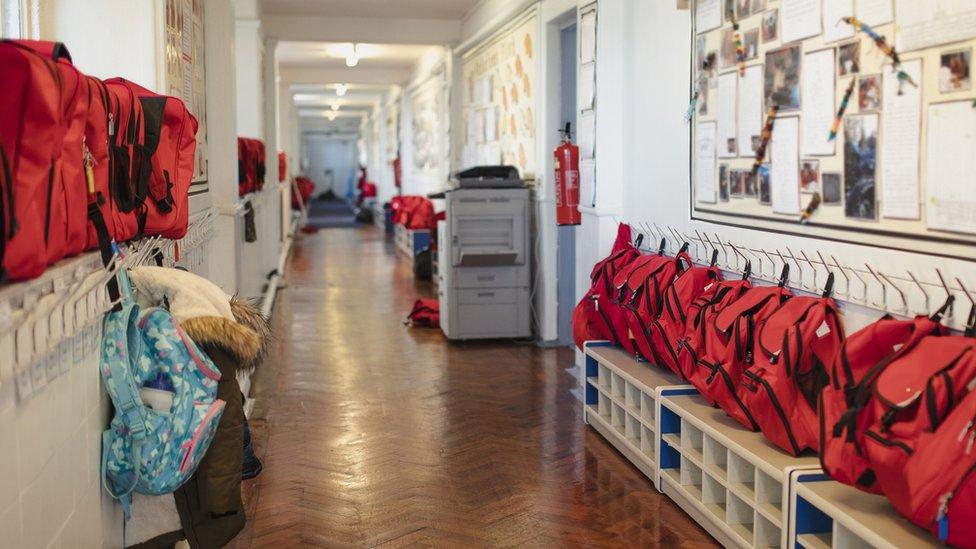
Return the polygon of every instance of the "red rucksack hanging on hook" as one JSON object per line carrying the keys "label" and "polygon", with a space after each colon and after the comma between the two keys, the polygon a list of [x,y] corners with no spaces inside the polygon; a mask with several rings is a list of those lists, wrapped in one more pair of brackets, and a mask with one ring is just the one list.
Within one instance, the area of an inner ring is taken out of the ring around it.
{"label": "red rucksack hanging on hook", "polygon": [[632,242],[630,225],[620,223],[614,245],[610,255],[596,264],[590,273],[591,287],[575,307],[572,320],[574,340],[578,348],[582,351],[584,342],[595,340],[615,340],[610,322],[606,315],[606,308],[613,290],[612,281],[616,273],[641,255],[638,249],[643,236],[639,235],[636,243]]}

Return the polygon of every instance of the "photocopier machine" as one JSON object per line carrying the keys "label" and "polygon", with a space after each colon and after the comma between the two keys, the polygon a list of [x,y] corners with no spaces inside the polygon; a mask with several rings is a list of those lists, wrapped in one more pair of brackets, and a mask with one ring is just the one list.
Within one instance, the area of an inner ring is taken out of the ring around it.
{"label": "photocopier machine", "polygon": [[446,220],[438,223],[438,267],[441,328],[449,339],[525,338],[532,336],[530,300],[531,245],[529,232],[530,212],[530,195],[516,168],[508,166],[482,166],[452,174],[452,189],[436,196],[446,201]]}

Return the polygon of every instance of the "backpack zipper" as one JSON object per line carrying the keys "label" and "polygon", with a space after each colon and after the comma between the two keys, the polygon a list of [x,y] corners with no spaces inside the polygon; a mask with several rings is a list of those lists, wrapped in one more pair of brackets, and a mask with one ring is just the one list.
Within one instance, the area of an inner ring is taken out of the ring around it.
{"label": "backpack zipper", "polygon": [[50,228],[52,204],[52,198],[54,182],[55,161],[52,159],[49,169],[48,177],[47,194],[45,217],[45,224],[44,235],[45,245],[47,245],[49,241]]}
{"label": "backpack zipper", "polygon": [[[950,491],[939,497],[939,508],[936,517],[936,522],[938,526],[938,537],[941,542],[946,542],[949,535],[948,506],[957,491],[973,472],[976,468],[976,464],[974,464],[964,473],[959,483]],[[971,447],[972,443],[971,437],[969,446]]]}
{"label": "backpack zipper", "polygon": [[799,455],[800,450],[795,439],[785,412],[771,387],[767,381],[750,370],[743,371],[744,376],[748,377],[755,382],[763,386],[772,405],[784,428],[794,455]]}

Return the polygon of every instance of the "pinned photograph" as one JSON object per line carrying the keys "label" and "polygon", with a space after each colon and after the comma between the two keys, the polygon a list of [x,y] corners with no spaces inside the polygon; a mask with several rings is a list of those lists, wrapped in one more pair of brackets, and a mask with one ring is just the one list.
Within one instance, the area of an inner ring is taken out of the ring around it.
{"label": "pinned photograph", "polygon": [[708,90],[709,86],[707,82],[705,82],[699,95],[697,100],[698,106],[698,114],[703,116],[708,114],[708,97],[709,95]]}
{"label": "pinned photograph", "polygon": [[877,110],[881,107],[882,93],[882,82],[881,75],[863,75],[858,77],[858,103],[860,111],[870,111]]}
{"label": "pinned photograph", "polygon": [[972,86],[971,78],[971,61],[972,49],[968,49],[944,53],[941,57],[940,72],[940,92],[947,93],[970,90]]}
{"label": "pinned photograph", "polygon": [[735,6],[735,0],[724,0],[724,18],[726,22],[730,22],[736,19]]}
{"label": "pinned photograph", "polygon": [[744,174],[744,170],[734,169],[730,171],[729,181],[730,185],[730,195],[733,197],[742,197],[744,193],[744,187],[745,181]]}
{"label": "pinned photograph", "polygon": [[815,193],[820,191],[820,182],[819,161],[815,160],[802,160],[800,172],[800,191],[804,193]]}
{"label": "pinned photograph", "polygon": [[743,43],[745,54],[745,60],[753,60],[758,58],[759,44],[759,28],[746,31],[743,35]]}
{"label": "pinned photograph", "polygon": [[761,29],[762,41],[765,43],[777,40],[778,38],[778,23],[779,19],[778,14],[778,9],[774,9],[763,13],[762,18]]}
{"label": "pinned photograph", "polygon": [[842,77],[854,74],[860,72],[859,47],[859,42],[852,42],[838,46],[838,76]]}
{"label": "pinned photograph", "polygon": [[705,60],[707,71],[707,75],[708,83],[710,88],[716,88],[718,79],[717,77],[718,59],[718,53],[715,51],[711,51],[706,55]]}
{"label": "pinned photograph", "polygon": [[721,61],[722,67],[729,67],[736,66],[737,62],[736,55],[736,48],[734,38],[734,32],[732,28],[727,28],[722,31],[722,37],[720,51]]}
{"label": "pinned photograph", "polygon": [[729,170],[727,164],[719,164],[719,200],[725,202],[729,201],[729,193],[730,189],[729,184]]}
{"label": "pinned photograph", "polygon": [[737,151],[737,145],[735,137],[727,138],[726,147],[727,145],[727,153],[730,154],[735,155]]}
{"label": "pinned photograph", "polygon": [[766,9],[767,0],[752,0],[752,9],[751,13],[756,14],[760,13]]}
{"label": "pinned photograph", "polygon": [[696,40],[696,65],[700,71],[705,70],[706,66],[706,44],[705,35],[699,35]]}
{"label": "pinned photograph", "polygon": [[839,205],[841,202],[841,174],[833,172],[824,172],[822,175],[822,195],[824,204],[829,205]]}
{"label": "pinned photograph", "polygon": [[878,116],[874,114],[849,116],[845,119],[844,126],[845,143],[844,148],[844,190],[845,214],[848,218],[874,220],[877,216],[876,197],[876,177],[878,134]]}
{"label": "pinned photograph", "polygon": [[739,176],[743,178],[743,183],[744,195],[748,197],[754,197],[758,196],[758,188],[756,178],[751,170],[742,170]]}
{"label": "pinned photograph", "polygon": [[780,110],[795,110],[800,108],[800,46],[798,45],[772,51],[766,53],[765,62],[764,90],[767,108],[776,104]]}
{"label": "pinned photograph", "polygon": [[771,205],[771,192],[770,169],[770,164],[762,164],[759,168],[757,177],[759,181],[759,203],[765,205]]}
{"label": "pinned photograph", "polygon": [[750,0],[737,0],[737,12],[739,21],[748,17],[752,14],[752,4]]}

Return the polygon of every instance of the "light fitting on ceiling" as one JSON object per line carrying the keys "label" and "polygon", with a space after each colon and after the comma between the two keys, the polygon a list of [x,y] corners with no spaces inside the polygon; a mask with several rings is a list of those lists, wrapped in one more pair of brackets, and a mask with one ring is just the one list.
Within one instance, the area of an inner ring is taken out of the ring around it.
{"label": "light fitting on ceiling", "polygon": [[338,84],[336,87],[336,96],[341,97],[345,96],[348,90],[348,86],[345,84]]}
{"label": "light fitting on ceiling", "polygon": [[326,118],[331,121],[335,121],[338,114],[334,111],[328,111],[326,114]]}
{"label": "light fitting on ceiling", "polygon": [[334,111],[338,111],[340,108],[340,106],[338,102],[335,102],[331,104],[331,110]]}
{"label": "light fitting on ceiling", "polygon": [[357,66],[359,61],[359,55],[358,51],[357,44],[352,44],[350,53],[347,55],[345,60],[346,66],[351,68]]}

